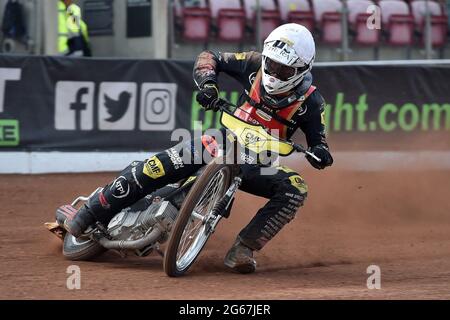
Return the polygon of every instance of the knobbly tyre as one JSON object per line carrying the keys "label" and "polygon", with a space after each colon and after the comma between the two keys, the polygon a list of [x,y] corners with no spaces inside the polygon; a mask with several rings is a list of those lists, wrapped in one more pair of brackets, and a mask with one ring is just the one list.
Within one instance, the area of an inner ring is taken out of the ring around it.
{"label": "knobbly tyre", "polygon": [[[220,150],[209,164],[201,169],[193,176],[158,190],[118,213],[107,226],[97,222],[96,226],[89,229],[81,238],[76,238],[64,229],[64,220],[45,224],[49,230],[63,240],[63,254],[67,259],[75,261],[93,259],[108,250],[114,250],[124,257],[131,253],[143,257],[157,251],[164,259],[164,272],[171,277],[178,277],[184,275],[194,263],[209,238],[214,232],[221,219],[229,217],[236,194],[242,182],[240,165],[244,163],[254,164],[261,163],[261,159],[275,156],[288,156],[295,152],[300,152],[310,156],[320,162],[321,160],[302,146],[289,141],[281,140],[271,134],[259,123],[247,123],[233,115],[238,107],[220,98],[216,107],[222,111],[221,122],[226,131],[226,137],[233,147]],[[79,197],[70,205],[64,205],[57,209],[58,216],[68,216],[76,214],[79,204],[88,201],[89,197]],[[159,246],[168,241],[165,253]],[[99,187],[90,197],[103,190]]]}

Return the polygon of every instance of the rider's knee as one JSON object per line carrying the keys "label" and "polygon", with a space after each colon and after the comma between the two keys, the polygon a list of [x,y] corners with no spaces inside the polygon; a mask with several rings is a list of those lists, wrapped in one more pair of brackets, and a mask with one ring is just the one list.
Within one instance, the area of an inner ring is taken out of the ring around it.
{"label": "rider's knee", "polygon": [[287,207],[291,210],[294,216],[299,208],[303,206],[308,194],[308,187],[304,179],[299,175],[294,175],[284,180],[279,191],[286,200]]}
{"label": "rider's knee", "polygon": [[139,173],[142,169],[144,163],[140,161],[134,161],[119,174],[103,191],[100,195],[100,200],[102,200],[102,196],[110,203],[127,199],[135,195],[139,190],[143,190],[141,174]]}
{"label": "rider's knee", "polygon": [[154,156],[145,161],[141,167],[142,167],[142,171],[139,173],[142,174],[147,178],[150,178],[154,180],[164,177],[166,174],[166,169],[164,165],[165,159],[164,160],[165,157],[163,153]]}

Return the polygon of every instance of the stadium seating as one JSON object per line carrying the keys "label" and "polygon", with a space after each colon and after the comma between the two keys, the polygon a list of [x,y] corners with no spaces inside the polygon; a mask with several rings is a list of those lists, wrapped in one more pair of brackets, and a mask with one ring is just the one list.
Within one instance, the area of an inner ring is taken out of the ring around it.
{"label": "stadium seating", "polygon": [[384,29],[387,30],[387,44],[395,46],[409,46],[413,44],[413,39],[414,19],[410,12],[408,4],[405,2],[397,0],[382,0],[377,4],[380,6],[382,15],[382,24]]}
{"label": "stadium seating", "polygon": [[307,28],[313,33],[315,26],[314,14],[308,0],[285,0],[283,1],[279,1],[279,8],[283,22],[288,23],[297,23],[303,25]]}
{"label": "stadium seating", "polygon": [[[413,43],[423,47],[425,36],[425,0],[347,0],[348,10],[349,35],[352,45],[374,47],[374,54],[383,45],[412,47]],[[207,43],[214,39],[220,42],[238,43],[241,49],[245,43],[254,44],[257,32],[256,25],[256,10],[257,0],[174,0],[175,31],[178,38],[190,42]],[[283,23],[298,23],[304,25],[314,34],[318,44],[322,44],[338,46],[342,43],[343,36],[342,29],[342,0],[260,0],[261,8],[261,24],[260,37],[263,41],[274,29]],[[431,31],[433,48],[444,48],[448,41],[448,17],[442,4],[437,1],[430,1],[432,29]],[[368,29],[367,23],[373,14],[368,12],[368,8],[376,3],[381,9],[382,29]]]}
{"label": "stadium seating", "polygon": [[[249,21],[253,19],[255,15],[257,2],[256,0],[243,0],[244,6],[244,8],[246,12],[247,18]],[[276,5],[274,0],[260,0],[260,4],[262,8],[262,11],[276,11],[277,9]]]}
{"label": "stadium seating", "polygon": [[217,29],[217,37],[219,41],[226,42],[243,42],[245,35],[245,28],[246,18],[244,9],[241,6],[240,0],[229,0],[225,1],[221,0],[209,0],[212,18],[216,21],[215,25]]}
{"label": "stadium seating", "polygon": [[207,42],[209,38],[210,34],[211,16],[210,8],[193,7],[189,8],[183,8],[183,39],[187,41],[202,42]]}
{"label": "stadium seating", "polygon": [[[432,45],[436,47],[443,47],[446,43],[446,39],[448,27],[448,18],[443,12],[441,7],[438,3],[429,1],[429,7],[431,15],[431,25]],[[425,43],[425,27],[426,1],[413,1],[411,4],[411,8],[415,23],[416,28],[421,38],[421,44]]]}
{"label": "stadium seating", "polygon": [[[269,34],[276,28],[281,24],[281,18],[280,13],[275,4],[274,0],[260,0],[261,9],[261,28],[260,39],[266,39]],[[248,21],[252,21],[251,28],[256,31],[256,10],[257,0],[244,0],[245,9]]]}
{"label": "stadium seating", "polygon": [[357,16],[360,14],[364,13],[368,13],[367,10],[370,6],[374,5],[374,2],[370,0],[348,0],[347,3],[349,12],[348,19],[351,25],[355,25],[356,24]]}
{"label": "stadium seating", "polygon": [[221,10],[228,9],[235,9],[244,10],[241,6],[240,0],[209,0],[209,2],[212,18],[217,19]]}
{"label": "stadium seating", "polygon": [[368,19],[372,16],[372,13],[367,13],[369,7],[375,4],[369,0],[349,0],[347,4],[348,4],[349,15],[348,15],[350,30],[354,32],[355,36],[354,38],[354,42],[359,45],[365,45],[374,46],[379,44],[380,40],[380,30],[374,29],[368,29],[367,24]]}
{"label": "stadium seating", "polygon": [[339,0],[313,0],[312,2],[313,6],[315,19],[316,23],[320,24],[320,29],[322,36],[322,42],[329,44],[337,44],[341,43],[342,39],[341,17],[342,5]]}
{"label": "stadium seating", "polygon": [[245,37],[245,12],[241,9],[221,9],[218,15],[217,22],[217,26],[218,30],[217,32],[217,36],[220,41],[227,42],[242,42]]}

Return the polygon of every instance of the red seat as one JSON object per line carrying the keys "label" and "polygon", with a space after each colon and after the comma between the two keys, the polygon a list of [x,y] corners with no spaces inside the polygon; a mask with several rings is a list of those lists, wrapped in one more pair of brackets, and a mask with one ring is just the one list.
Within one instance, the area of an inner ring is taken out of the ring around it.
{"label": "red seat", "polygon": [[221,9],[218,13],[217,23],[218,31],[217,37],[220,41],[227,42],[240,42],[244,40],[245,34],[245,24],[246,18],[244,10],[240,9]]}
{"label": "red seat", "polygon": [[370,0],[348,0],[347,4],[349,13],[348,16],[348,20],[350,24],[350,27],[354,28],[356,25],[357,19],[359,14],[365,14],[369,13],[368,10],[370,7],[374,5],[374,2]]}
{"label": "red seat", "polygon": [[[256,0],[242,0],[244,1],[244,5],[248,21],[249,20],[250,21],[253,19],[256,12],[256,8],[257,2]],[[277,10],[277,8],[274,1],[272,0],[260,0],[260,5],[263,11],[269,10],[270,11]]]}
{"label": "red seat", "polygon": [[[426,9],[426,1],[420,0],[416,0],[411,3],[411,11],[414,17],[416,25],[418,25],[422,24],[425,19]],[[429,1],[429,9],[432,16],[442,16],[443,14],[442,10],[438,2]]]}
{"label": "red seat", "polygon": [[[448,17],[442,12],[442,8],[438,3],[429,1],[429,8],[431,15],[431,25],[432,45],[436,47],[441,47],[445,45],[447,40],[448,22]],[[419,33],[421,37],[421,43],[423,44],[425,41],[425,29],[426,21],[425,17],[426,13],[426,1],[419,0],[421,1],[415,1],[411,3],[411,7],[415,22],[416,29]]]}
{"label": "red seat", "polygon": [[361,13],[356,16],[354,31],[355,31],[355,36],[354,40],[356,44],[361,45],[366,45],[371,46],[380,44],[380,30],[376,29],[368,29],[367,24],[368,19],[373,15],[369,13]]}
{"label": "red seat", "polygon": [[322,34],[322,42],[329,44],[336,44],[341,43],[342,39],[341,12],[342,7],[342,3],[338,0],[313,0],[313,4],[315,19],[316,23],[317,23]]}
{"label": "red seat", "polygon": [[[448,22],[448,17],[444,15],[439,16],[431,16],[431,30],[432,46],[437,47],[441,47],[445,46],[447,42]],[[419,27],[421,31],[421,43],[424,44],[426,35],[425,20]]]}
{"label": "red seat", "polygon": [[342,41],[341,13],[337,12],[325,12],[322,16],[322,42],[329,44],[340,44]]}
{"label": "red seat", "polygon": [[315,28],[315,24],[314,15],[312,11],[292,11],[288,13],[287,22],[300,24],[306,27],[309,31],[313,32]]}
{"label": "red seat", "polygon": [[[263,10],[261,13],[261,32],[260,36],[262,40],[264,40],[269,36],[271,32],[281,25],[281,19],[280,14],[278,10]],[[255,15],[254,23],[254,27],[256,27],[256,17]]]}
{"label": "red seat", "polygon": [[209,8],[193,8],[185,8],[183,11],[183,38],[188,41],[201,42],[205,42],[209,39],[210,31],[211,16]]}
{"label": "red seat", "polygon": [[342,9],[342,4],[340,0],[312,0],[314,14],[315,16],[316,23],[321,23],[323,14],[327,12],[340,12]]}
{"label": "red seat", "polygon": [[[280,25],[281,25],[281,18],[280,13],[277,9],[274,0],[260,0],[261,9],[261,32],[260,36],[262,40],[266,39],[270,33]],[[256,34],[256,8],[257,0],[244,0],[245,9],[248,21],[251,21],[251,26]]]}
{"label": "red seat", "polygon": [[224,9],[243,9],[241,6],[240,0],[225,0],[227,1],[221,0],[209,0],[209,7],[211,11],[211,15],[213,19],[217,19],[219,16],[220,11]]}
{"label": "red seat", "polygon": [[387,31],[387,43],[396,46],[410,46],[413,42],[414,18],[410,13],[408,5],[404,1],[383,0],[378,3],[381,9],[383,29]]}
{"label": "red seat", "polygon": [[388,26],[389,34],[388,39],[388,43],[391,45],[398,46],[411,45],[413,42],[414,18],[410,15],[396,14],[390,15]]}
{"label": "red seat", "polygon": [[289,23],[296,23],[300,24],[304,26],[312,32],[315,26],[314,15],[312,11],[308,0],[286,0],[284,1],[279,1],[279,8],[282,20]]}

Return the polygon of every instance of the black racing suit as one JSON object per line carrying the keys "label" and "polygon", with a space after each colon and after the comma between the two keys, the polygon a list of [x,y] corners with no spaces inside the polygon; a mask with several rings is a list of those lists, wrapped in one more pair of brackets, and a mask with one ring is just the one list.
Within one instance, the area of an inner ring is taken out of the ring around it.
{"label": "black racing suit", "polygon": [[[89,204],[90,210],[96,219],[107,224],[115,214],[156,190],[194,174],[205,164],[201,158],[204,153],[205,146],[194,141],[182,143],[160,153],[145,161],[133,163],[119,174],[118,178],[104,188],[103,192],[92,198]],[[276,167],[274,175],[261,175],[260,165],[241,165],[243,176],[242,190],[251,194],[269,199],[268,203],[258,212],[250,223],[239,233],[239,238],[242,243],[254,250],[260,250],[271,239],[288,223],[293,219],[306,198],[308,189],[302,177],[297,173],[286,167]],[[238,54],[230,53],[215,53],[207,51],[199,55],[194,68],[194,78],[200,89],[204,83],[217,83],[217,78],[220,72],[225,72],[239,81],[248,92],[252,86],[261,67],[261,53],[251,52]],[[305,134],[309,147],[321,146],[328,151],[325,136],[325,128],[323,122],[324,100],[316,89],[303,103],[296,113],[291,115],[290,124],[285,138],[290,138],[296,129],[300,128]],[[308,75],[298,89],[304,93],[311,87],[312,77]],[[331,165],[333,161],[331,155],[324,160],[323,167]],[[183,159],[191,159],[191,163],[185,163]]]}

